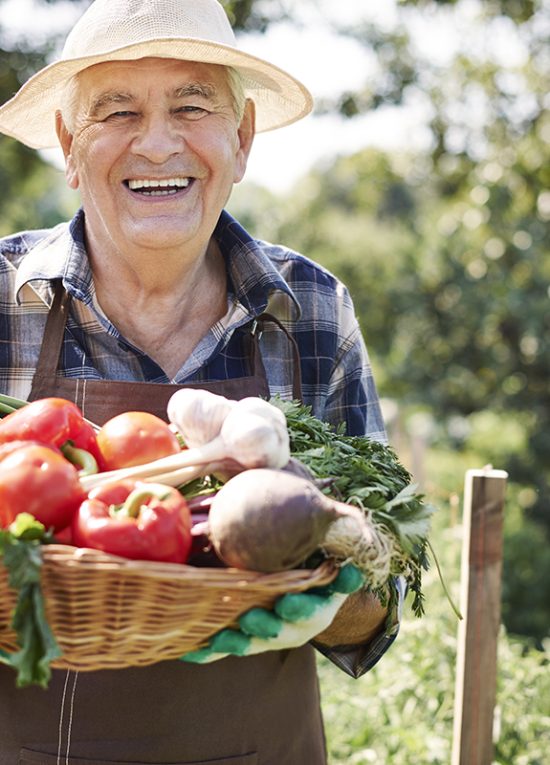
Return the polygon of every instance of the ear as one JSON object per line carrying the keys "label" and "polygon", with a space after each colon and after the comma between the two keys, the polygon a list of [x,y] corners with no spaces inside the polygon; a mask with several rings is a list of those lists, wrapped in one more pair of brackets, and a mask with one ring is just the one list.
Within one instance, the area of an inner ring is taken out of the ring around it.
{"label": "ear", "polygon": [[70,188],[77,190],[79,183],[77,169],[71,151],[73,140],[73,136],[69,131],[66,126],[60,111],[57,111],[55,116],[56,122],[56,130],[59,142],[65,158],[65,173],[67,182]]}
{"label": "ear", "polygon": [[250,152],[255,134],[255,104],[251,99],[247,99],[242,119],[238,129],[238,145],[236,159],[234,179],[234,183],[240,182],[244,176]]}

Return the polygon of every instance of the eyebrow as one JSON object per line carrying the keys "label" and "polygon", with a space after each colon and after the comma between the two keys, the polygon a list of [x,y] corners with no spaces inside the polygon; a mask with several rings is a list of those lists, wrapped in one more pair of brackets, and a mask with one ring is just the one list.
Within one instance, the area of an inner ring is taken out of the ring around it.
{"label": "eyebrow", "polygon": [[198,96],[209,100],[213,100],[217,96],[217,92],[215,86],[209,83],[191,82],[177,88],[175,88],[172,95],[176,98],[185,98],[191,96]]}
{"label": "eyebrow", "polygon": [[92,117],[97,115],[104,107],[114,104],[126,104],[133,103],[136,99],[132,94],[116,92],[112,92],[106,92],[102,94],[91,103],[90,113]]}
{"label": "eyebrow", "polygon": [[[217,93],[215,86],[208,83],[192,82],[176,88],[170,94],[173,98],[178,99],[193,97],[199,97],[210,101],[215,100]],[[91,104],[90,112],[91,116],[95,116],[103,109],[114,104],[132,104],[137,100],[135,96],[129,93],[114,91],[109,91],[99,95]]]}

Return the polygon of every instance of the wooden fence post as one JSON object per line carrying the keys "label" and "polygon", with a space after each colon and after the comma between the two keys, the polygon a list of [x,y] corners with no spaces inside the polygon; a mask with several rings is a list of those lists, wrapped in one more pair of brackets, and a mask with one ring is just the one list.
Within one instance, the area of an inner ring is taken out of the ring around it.
{"label": "wooden fence post", "polygon": [[480,470],[468,470],[465,475],[460,607],[463,618],[459,625],[455,695],[452,765],[491,765],[493,761],[493,725],[497,672],[497,643],[500,626],[503,523],[503,514],[507,472],[487,467]]}

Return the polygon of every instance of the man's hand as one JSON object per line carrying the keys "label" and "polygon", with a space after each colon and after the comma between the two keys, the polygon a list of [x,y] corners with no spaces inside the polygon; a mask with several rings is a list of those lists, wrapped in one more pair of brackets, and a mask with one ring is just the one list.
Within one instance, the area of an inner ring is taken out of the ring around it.
{"label": "man's hand", "polygon": [[359,645],[367,644],[373,639],[384,629],[388,612],[387,606],[383,606],[375,594],[369,590],[361,589],[347,598],[331,623],[324,631],[315,636],[315,643],[327,647]]}
{"label": "man's hand", "polygon": [[341,568],[335,580],[329,585],[302,593],[291,593],[281,596],[274,605],[273,610],[254,608],[243,614],[239,619],[239,629],[224,629],[214,635],[205,648],[185,654],[180,660],[196,663],[208,663],[230,655],[247,656],[271,650],[279,650],[301,646],[305,644],[328,628],[336,614],[351,594],[358,591],[363,585],[364,577],[355,566],[349,564]]}

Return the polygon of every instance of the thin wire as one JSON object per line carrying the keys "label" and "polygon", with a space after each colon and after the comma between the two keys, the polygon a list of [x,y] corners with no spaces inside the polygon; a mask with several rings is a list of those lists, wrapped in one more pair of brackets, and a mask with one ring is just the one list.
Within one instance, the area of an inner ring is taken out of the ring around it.
{"label": "thin wire", "polygon": [[[78,671],[75,671],[72,686],[69,708],[69,715],[67,731],[67,743],[64,761],[65,765],[69,765],[69,759],[71,738],[75,695],[78,676]],[[59,725],[58,732],[58,748],[56,765],[62,765],[61,761],[63,730],[63,723],[65,702],[71,670],[67,670],[64,685],[61,704]]]}
{"label": "thin wire", "polygon": [[61,704],[59,723],[58,732],[58,742],[57,761],[57,765],[61,765],[62,732],[63,726],[64,709],[66,693],[70,672],[70,670],[67,670],[64,685]]}
{"label": "thin wire", "polygon": [[75,671],[72,690],[70,704],[70,708],[68,725],[67,738],[67,745],[65,763],[67,765],[69,765],[69,758],[71,739],[73,717],[74,703],[76,688],[78,677],[78,671]]}

